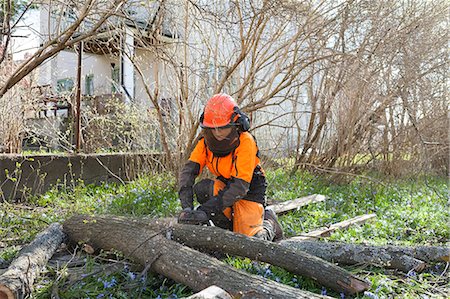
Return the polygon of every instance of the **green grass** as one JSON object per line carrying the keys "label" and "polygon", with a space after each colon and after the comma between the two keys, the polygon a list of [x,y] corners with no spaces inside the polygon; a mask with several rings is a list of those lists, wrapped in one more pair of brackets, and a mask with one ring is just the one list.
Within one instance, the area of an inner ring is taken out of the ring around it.
{"label": "green grass", "polygon": [[[388,244],[403,245],[446,245],[449,237],[448,181],[443,178],[421,177],[391,181],[380,181],[357,178],[345,184],[339,184],[328,178],[301,172],[291,176],[281,170],[267,172],[269,184],[267,197],[273,201],[283,201],[316,193],[326,195],[329,199],[323,202],[311,204],[279,217],[287,237],[295,235],[366,213],[375,213],[377,217],[363,225],[351,227],[350,229],[333,233],[329,240],[380,245]],[[110,184],[99,186],[85,186],[81,181],[73,188],[57,187],[42,196],[33,198],[28,203],[19,205],[3,203],[0,212],[0,239],[8,249],[0,252],[0,259],[12,260],[17,253],[18,246],[31,241],[35,235],[50,223],[63,220],[76,213],[108,214],[158,217],[173,216],[180,210],[173,176],[163,174],[157,177],[142,177],[126,185]],[[60,298],[140,298],[178,298],[193,293],[188,288],[158,275],[144,273],[127,265],[115,270],[91,274],[92,269],[103,263],[100,257],[87,257],[84,274],[74,281],[64,268],[47,273],[38,282],[33,295],[37,298],[48,298],[53,290],[58,287]],[[448,288],[448,271],[445,264],[435,264],[423,273],[404,273],[373,267],[362,266],[346,268],[353,273],[372,282],[372,287],[366,295],[360,294],[357,298],[445,298]],[[288,285],[317,293],[324,293],[337,297],[341,296],[325,289],[310,279],[291,274],[280,268],[240,258],[228,257],[224,260],[235,267]],[[122,257],[115,255],[118,263],[128,262]]]}

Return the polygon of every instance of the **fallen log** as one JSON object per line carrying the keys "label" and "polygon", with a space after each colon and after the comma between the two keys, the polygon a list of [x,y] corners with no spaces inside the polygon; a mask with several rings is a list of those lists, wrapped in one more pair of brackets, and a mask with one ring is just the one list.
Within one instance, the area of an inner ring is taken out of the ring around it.
{"label": "fallen log", "polygon": [[255,260],[266,262],[284,268],[293,273],[312,278],[320,284],[337,292],[342,292],[348,294],[353,294],[367,290],[371,286],[368,282],[362,280],[341,268],[335,265],[314,257],[313,255],[296,250],[295,252],[287,251],[281,246],[276,243],[268,242],[233,233],[216,227],[184,225],[178,224],[171,218],[164,218],[151,221],[144,221],[138,218],[134,218],[130,221],[139,226],[145,225],[154,230],[162,230],[170,228],[170,237],[176,241],[193,248],[209,252],[214,251],[245,257]]}
{"label": "fallen log", "polygon": [[62,243],[65,236],[62,230],[62,225],[55,223],[50,225],[47,229],[37,235],[35,239],[30,244],[19,251],[18,256],[9,266],[6,272],[0,276],[0,299],[19,299],[24,298],[31,294],[33,283],[36,278],[39,274],[41,269],[45,266],[47,262]]}
{"label": "fallen log", "polygon": [[401,252],[393,252],[381,247],[360,245],[343,243],[308,241],[293,241],[288,239],[280,242],[280,245],[284,246],[314,255],[330,262],[334,262],[340,265],[344,265],[367,264],[392,269],[397,269],[407,273],[409,270],[422,271],[426,266],[425,262]]}
{"label": "fallen log", "polygon": [[219,251],[223,253],[245,257],[255,260],[269,263],[284,268],[290,272],[311,278],[315,280],[321,285],[331,289],[339,293],[352,294],[358,293],[369,289],[370,285],[367,281],[360,279],[349,272],[331,263],[325,261],[313,255],[300,251],[291,249],[276,243],[260,240],[255,238],[251,238],[215,227],[207,226],[198,226],[174,224],[171,229],[173,239],[186,245],[193,248],[211,251]]}
{"label": "fallen log", "polygon": [[448,261],[449,255],[449,249],[444,247],[428,246],[409,247],[393,246],[373,246],[361,244],[352,244],[335,242],[301,241],[287,239],[279,242],[279,244],[293,249],[300,250],[319,257],[325,260],[343,265],[368,264],[393,269],[397,269],[406,273],[411,270],[418,271],[422,271],[426,266],[426,262],[431,263],[431,262]]}
{"label": "fallen log", "polygon": [[315,194],[299,198],[292,200],[282,202],[267,206],[266,208],[271,209],[277,214],[281,214],[291,210],[297,209],[298,208],[309,204],[312,203],[324,201],[327,198],[323,195],[318,194]]}
{"label": "fallen log", "polygon": [[323,298],[325,297],[291,287],[254,275],[239,270],[207,255],[165,238],[166,232],[153,230],[146,226],[133,224],[129,218],[111,217],[94,217],[78,215],[70,218],[64,224],[64,230],[72,241],[87,243],[95,249],[114,250],[120,251],[126,256],[143,265],[147,265],[151,270],[185,285],[198,292],[214,284],[223,289],[233,297],[244,298]]}
{"label": "fallen log", "polygon": [[333,231],[347,228],[352,225],[364,223],[369,220],[376,217],[376,214],[367,214],[359,216],[337,223],[330,225],[332,226],[322,228],[303,234],[299,236],[292,237],[291,240],[295,240],[299,241],[315,239],[322,237],[329,237]]}

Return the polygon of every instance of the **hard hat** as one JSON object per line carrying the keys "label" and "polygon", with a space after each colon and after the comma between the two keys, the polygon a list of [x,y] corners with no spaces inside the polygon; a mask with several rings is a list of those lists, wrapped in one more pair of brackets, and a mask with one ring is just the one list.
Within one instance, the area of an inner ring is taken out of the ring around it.
{"label": "hard hat", "polygon": [[206,104],[202,115],[200,118],[200,126],[203,128],[216,128],[227,127],[231,125],[236,125],[234,118],[238,118],[236,111],[238,111],[238,107],[234,99],[230,96],[226,94],[222,93],[221,94],[217,94],[211,97]]}

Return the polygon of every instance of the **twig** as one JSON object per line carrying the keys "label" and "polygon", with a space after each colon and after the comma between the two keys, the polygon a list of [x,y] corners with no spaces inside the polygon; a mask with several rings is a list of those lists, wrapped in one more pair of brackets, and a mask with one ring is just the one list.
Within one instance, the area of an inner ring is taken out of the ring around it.
{"label": "twig", "polygon": [[98,157],[95,158],[100,165],[110,174],[117,179],[124,185],[125,185],[125,183],[120,177],[115,174],[106,166],[102,163]]}

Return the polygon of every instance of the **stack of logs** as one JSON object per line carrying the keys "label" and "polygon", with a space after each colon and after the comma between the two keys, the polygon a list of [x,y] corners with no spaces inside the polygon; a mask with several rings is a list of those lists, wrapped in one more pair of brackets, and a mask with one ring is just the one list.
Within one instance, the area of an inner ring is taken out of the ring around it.
{"label": "stack of logs", "polygon": [[[95,250],[118,250],[126,256],[150,270],[183,284],[195,291],[200,291],[214,285],[224,290],[233,298],[324,298],[324,297],[241,271],[203,252],[217,252],[244,257],[281,267],[292,273],[312,278],[319,284],[340,293],[353,294],[362,292],[370,288],[370,284],[336,265],[369,264],[398,269],[404,272],[423,270],[428,262],[448,261],[449,255],[448,249],[443,247],[417,247],[371,246],[315,241],[310,239],[328,234],[333,230],[343,228],[347,225],[372,218],[374,215],[367,215],[300,236],[274,243],[246,237],[211,226],[197,226],[177,224],[173,219],[153,219],[152,221],[127,217],[76,215],[65,221],[64,225],[52,224],[31,243],[22,250],[6,271],[0,277],[0,299],[9,299],[24,298],[30,294],[35,278],[61,244],[66,238],[73,243],[84,243]],[[324,200],[319,194],[270,207],[279,214],[312,202]]]}

